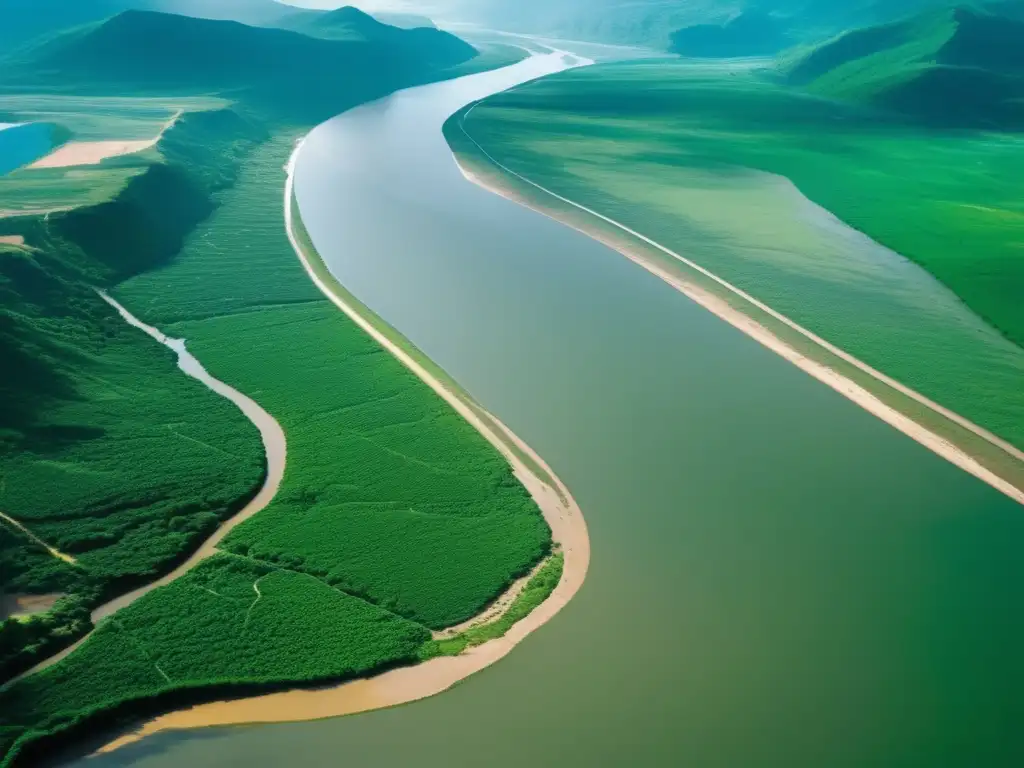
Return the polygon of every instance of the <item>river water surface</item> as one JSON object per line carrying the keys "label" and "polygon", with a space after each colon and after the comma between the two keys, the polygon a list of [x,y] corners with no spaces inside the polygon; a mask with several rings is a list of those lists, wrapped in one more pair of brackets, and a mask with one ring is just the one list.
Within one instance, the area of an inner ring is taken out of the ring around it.
{"label": "river water surface", "polygon": [[581,592],[562,613],[496,665],[434,699],[386,711],[320,722],[161,734],[86,763],[89,767],[334,766],[691,766],[695,768],[1024,766],[1024,510],[788,364],[626,259],[580,234],[465,182],[439,131],[445,118],[466,102],[561,65],[550,56],[503,71],[410,90],[343,115],[313,131],[298,160],[296,191],[304,222],[335,276],[362,301],[409,337],[545,458],[572,490],[586,516],[592,541],[591,571]]}

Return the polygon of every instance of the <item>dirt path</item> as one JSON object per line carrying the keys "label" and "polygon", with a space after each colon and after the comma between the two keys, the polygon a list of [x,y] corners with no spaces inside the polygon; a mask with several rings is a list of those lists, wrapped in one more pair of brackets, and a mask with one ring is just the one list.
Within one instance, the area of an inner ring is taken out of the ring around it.
{"label": "dirt path", "polygon": [[[829,367],[802,354],[755,320],[736,309],[725,300],[671,272],[653,261],[639,247],[631,248],[602,234],[598,229],[589,229],[571,221],[559,213],[474,172],[456,155],[456,161],[463,175],[470,181],[493,193],[536,211],[607,245],[641,266],[696,302],[795,365],[924,446],[1020,503],[1024,505],[1024,491],[983,465],[968,453],[897,410],[855,382]],[[888,387],[973,434],[1017,461],[1024,462],[1024,452],[971,421],[884,374],[801,326],[794,321],[694,262],[615,220],[558,194],[510,169],[498,161],[466,131],[464,122],[476,105],[458,122],[463,134],[494,167],[543,194],[596,218],[681,263],[792,330],[815,345]]]}
{"label": "dirt path", "polygon": [[20,531],[55,558],[71,565],[77,565],[77,560],[73,557],[64,553],[53,547],[35,534],[20,522],[4,513],[0,511],[0,519],[6,522]]}

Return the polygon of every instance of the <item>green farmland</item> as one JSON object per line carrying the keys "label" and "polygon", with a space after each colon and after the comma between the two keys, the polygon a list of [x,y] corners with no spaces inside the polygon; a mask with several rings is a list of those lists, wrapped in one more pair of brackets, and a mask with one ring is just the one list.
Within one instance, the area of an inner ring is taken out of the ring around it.
{"label": "green farmland", "polygon": [[[1024,209],[1018,187],[1024,172],[1024,137],[1018,134],[929,128],[861,107],[810,96],[749,65],[655,62],[603,65],[556,75],[486,100],[464,119],[465,128],[498,162],[553,191],[608,216],[681,253],[862,360],[1019,446],[1024,444],[1024,311],[1018,297],[1024,278]],[[825,211],[928,270],[938,281],[844,227]],[[446,131],[459,152],[479,153],[452,119]]]}

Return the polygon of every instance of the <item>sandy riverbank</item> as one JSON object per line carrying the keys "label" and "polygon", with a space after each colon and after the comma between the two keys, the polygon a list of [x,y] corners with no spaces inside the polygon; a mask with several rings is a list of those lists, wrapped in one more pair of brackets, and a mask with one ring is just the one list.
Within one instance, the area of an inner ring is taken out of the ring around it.
{"label": "sandy riverbank", "polygon": [[[456,657],[442,657],[373,677],[315,690],[298,690],[202,705],[156,718],[98,750],[106,753],[160,731],[255,723],[306,721],[347,715],[408,703],[438,694],[505,657],[517,644],[556,615],[582,587],[589,565],[590,544],[584,516],[570,493],[543,459],[502,423],[438,377],[393,339],[392,331],[382,329],[369,320],[354,303],[347,300],[344,291],[320,275],[328,273],[318,255],[302,243],[297,233],[293,185],[295,160],[302,146],[300,141],[288,163],[284,199],[286,226],[290,241],[308,276],[325,296],[377,342],[431,388],[502,453],[541,510],[552,531],[553,540],[561,546],[565,559],[562,579],[548,599],[510,629],[504,637],[471,648]],[[524,579],[511,587],[495,604],[465,625],[472,626],[496,618],[509,606],[525,585]],[[543,480],[528,461],[545,473]],[[437,634],[449,637],[450,630]]]}
{"label": "sandy riverbank", "polygon": [[160,141],[166,131],[176,123],[184,112],[179,109],[163,126],[158,134],[153,138],[141,140],[117,140],[68,142],[28,166],[28,169],[48,169],[96,165],[107,159],[137,153],[153,147]]}
{"label": "sandy riverbank", "polygon": [[[562,223],[610,247],[670,285],[695,302],[777,354],[924,446],[1018,502],[1024,505],[1024,490],[1000,476],[958,446],[914,420],[856,382],[825,364],[802,353],[756,320],[736,308],[722,297],[669,270],[652,258],[645,246],[655,249],[708,278],[728,294],[740,299],[798,334],[822,350],[979,438],[1003,453],[1012,461],[1024,462],[1024,452],[952,411],[931,401],[817,336],[746,293],[675,252],[616,221],[557,194],[501,165],[463,129],[463,134],[486,158],[490,172],[477,172],[469,166],[474,161],[456,154],[455,162],[466,179],[493,193]],[[565,215],[556,206],[546,206],[531,194],[522,193],[503,181],[506,174],[540,193],[586,214],[620,231],[626,238],[611,237],[596,226],[588,226]]]}

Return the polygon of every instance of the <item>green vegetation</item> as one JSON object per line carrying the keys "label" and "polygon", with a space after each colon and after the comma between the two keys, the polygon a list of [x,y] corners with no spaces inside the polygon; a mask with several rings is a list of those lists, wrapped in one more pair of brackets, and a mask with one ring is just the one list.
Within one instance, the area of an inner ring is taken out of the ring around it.
{"label": "green vegetation", "polygon": [[[289,438],[289,468],[279,496],[265,511],[234,531],[222,545],[231,551],[305,571],[434,629],[469,619],[542,556],[551,538],[545,523],[501,456],[422,384],[322,297],[306,278],[285,237],[279,187],[267,181],[269,173],[278,176],[292,145],[289,135],[265,145],[250,161],[241,182],[169,267],[145,274],[117,288],[117,298],[162,329],[189,339],[191,348],[214,375],[258,396],[260,403],[279,420]],[[224,244],[211,255],[210,242]],[[185,288],[202,283],[202,292]],[[218,299],[230,293],[229,304]]]}
{"label": "green vegetation", "polygon": [[526,617],[549,597],[560,582],[564,567],[564,555],[560,552],[553,555],[527,583],[523,590],[504,614],[493,622],[473,627],[453,637],[430,641],[422,646],[419,652],[420,656],[424,660],[438,656],[448,656],[459,655],[469,647],[473,647],[504,636],[517,623]]}
{"label": "green vegetation", "polygon": [[328,39],[377,43],[395,47],[400,50],[415,51],[417,55],[428,61],[441,61],[446,65],[471,58],[475,52],[472,46],[452,34],[436,29],[429,25],[402,29],[380,22],[372,16],[352,7],[343,7],[333,11],[299,13],[285,20],[281,25],[305,34]]}
{"label": "green vegetation", "polygon": [[[12,760],[21,747],[31,745],[38,735],[30,731],[15,748],[16,727],[41,729],[55,736],[108,709],[132,703],[140,712],[167,700],[183,701],[197,696],[196,686],[214,686],[221,694],[289,683],[305,684],[340,680],[370,674],[391,665],[410,662],[430,636],[425,629],[303,574],[273,568],[229,555],[219,555],[105,621],[91,638],[67,660],[0,692],[0,710],[5,716],[6,733],[0,730],[0,750]],[[17,758],[27,763],[35,753],[29,748]]]}
{"label": "green vegetation", "polygon": [[[1017,296],[1024,277],[1019,254],[1024,237],[1024,211],[1017,185],[1024,172],[1024,141],[1017,135],[925,130],[849,106],[805,95],[758,72],[730,67],[654,62],[597,66],[553,76],[487,100],[465,119],[466,129],[501,163],[552,190],[611,217],[690,258],[866,362],[1015,443],[1024,446],[1024,351],[1007,340],[1024,343],[1024,313]],[[782,176],[792,180],[802,193],[855,228],[927,268],[990,324],[982,323],[942,286],[853,233],[844,233],[828,215],[808,204]],[[473,154],[453,118],[445,132],[458,151]]]}
{"label": "green vegetation", "polygon": [[790,80],[822,95],[890,109],[941,126],[1024,129],[1024,22],[963,7],[928,13],[899,22],[855,30],[810,51],[793,64],[789,73]]}
{"label": "green vegetation", "polygon": [[669,50],[684,56],[717,58],[724,57],[773,55],[789,44],[789,38],[781,22],[769,14],[757,11],[744,12],[720,25],[714,24],[702,24],[685,27],[673,33]]}

